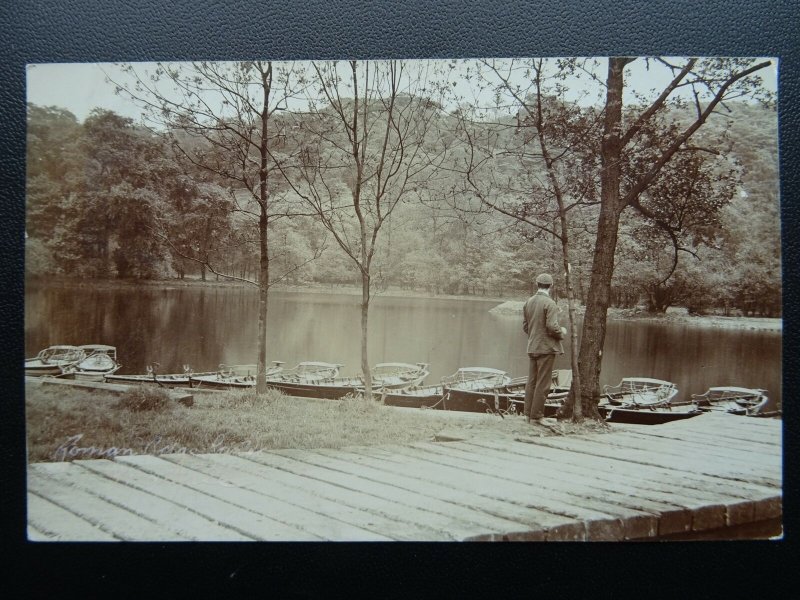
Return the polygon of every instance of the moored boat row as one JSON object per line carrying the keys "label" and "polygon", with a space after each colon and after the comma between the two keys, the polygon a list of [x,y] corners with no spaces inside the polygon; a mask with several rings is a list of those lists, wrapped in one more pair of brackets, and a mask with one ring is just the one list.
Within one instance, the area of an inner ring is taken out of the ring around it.
{"label": "moored boat row", "polygon": [[[504,414],[520,414],[524,413],[525,377],[512,379],[505,371],[487,367],[467,367],[458,369],[453,375],[443,377],[438,385],[421,385],[429,374],[427,363],[388,362],[376,364],[370,371],[373,392],[387,405],[392,406]],[[643,377],[627,377],[616,386],[604,386],[598,411],[609,422],[656,424],[694,417],[709,411],[755,417],[768,417],[781,415],[777,403],[768,397],[765,390],[737,387],[713,387],[702,394],[693,394],[690,400],[677,401],[678,387],[669,381]],[[185,387],[218,390],[255,388],[257,365],[220,365],[216,371],[195,373],[185,364],[183,373],[158,373],[158,363],[148,366],[146,374],[119,375],[116,348],[108,345],[92,344],[82,346],[52,345],[25,362],[25,375],[46,375],[130,384],[152,384],[164,387]],[[288,395],[324,399],[339,399],[351,394],[363,394],[365,387],[364,376],[340,376],[341,364],[315,361],[302,362],[290,369],[284,369],[282,361],[274,361],[264,375],[267,385]],[[554,416],[569,393],[572,382],[572,370],[555,370],[553,374],[552,387],[545,404],[545,417]]]}
{"label": "moored boat row", "polygon": [[[365,386],[363,378],[359,376],[339,376],[341,364],[313,361],[302,362],[290,369],[284,369],[281,361],[274,361],[265,374],[267,385],[290,395],[334,399],[350,394],[362,392]],[[194,373],[188,365],[184,366],[184,373],[158,374],[152,367],[148,367],[148,373],[141,375],[109,375],[105,380],[116,383],[131,383],[154,384],[164,387],[184,387],[220,390],[255,388],[257,365],[223,365],[213,372]],[[378,389],[400,389],[419,384],[429,373],[426,363],[380,363],[371,370],[373,388]]]}
{"label": "moored boat row", "polygon": [[[474,412],[515,413],[522,414],[524,410],[524,394],[527,379],[523,377],[512,379],[504,372],[494,369],[473,367],[460,369],[453,375],[443,378],[441,385],[412,388],[401,392],[382,392],[382,399],[385,404],[395,406],[429,408]],[[553,384],[545,405],[545,416],[553,416],[563,400],[567,396],[571,382],[571,370],[558,370],[553,372]]]}

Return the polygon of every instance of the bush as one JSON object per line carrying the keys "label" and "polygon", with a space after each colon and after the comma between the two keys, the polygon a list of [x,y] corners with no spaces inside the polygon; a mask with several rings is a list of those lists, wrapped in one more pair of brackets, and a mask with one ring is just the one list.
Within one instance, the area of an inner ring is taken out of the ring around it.
{"label": "bush", "polygon": [[130,410],[135,412],[148,411],[164,411],[170,408],[172,401],[168,391],[161,388],[153,387],[149,387],[141,385],[124,392],[117,405],[117,408]]}
{"label": "bush", "polygon": [[245,390],[231,390],[215,393],[216,404],[220,407],[228,408],[249,407],[255,407],[265,403],[269,403],[285,397],[283,393],[276,389],[268,388],[266,392],[262,394],[258,394],[254,388]]}
{"label": "bush", "polygon": [[369,402],[363,394],[348,394],[341,398],[338,408],[354,417],[366,415],[376,414],[380,405],[380,392],[373,389],[373,400]]}

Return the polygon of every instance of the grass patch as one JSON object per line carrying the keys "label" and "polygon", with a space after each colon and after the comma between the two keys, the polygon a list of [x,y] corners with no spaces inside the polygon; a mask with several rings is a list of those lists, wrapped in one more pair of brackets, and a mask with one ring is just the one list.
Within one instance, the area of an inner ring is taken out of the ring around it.
{"label": "grass patch", "polygon": [[172,401],[167,390],[156,387],[140,385],[132,388],[122,394],[120,399],[116,406],[119,409],[125,409],[136,412],[147,411],[163,412],[169,409]]}
{"label": "grass patch", "polygon": [[30,386],[26,387],[26,419],[29,462],[48,462],[145,454],[241,452],[291,448],[330,448],[411,443],[433,440],[443,429],[469,438],[476,435],[511,436],[530,431],[523,418],[436,411],[397,410],[359,397],[348,397],[339,401],[291,398],[273,389],[260,395],[252,391],[235,391],[195,395],[193,407],[186,407],[173,400],[161,401],[158,389],[132,392],[123,397],[105,392]]}

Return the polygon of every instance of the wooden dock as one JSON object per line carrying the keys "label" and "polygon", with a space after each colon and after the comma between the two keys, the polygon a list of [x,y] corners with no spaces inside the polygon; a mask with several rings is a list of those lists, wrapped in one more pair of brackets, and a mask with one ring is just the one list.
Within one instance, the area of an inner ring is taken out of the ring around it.
{"label": "wooden dock", "polygon": [[660,426],[614,426],[613,433],[516,439],[477,437],[467,440],[333,450],[279,450],[266,453],[145,455],[60,463],[36,463],[28,467],[28,531],[31,541],[124,540],[406,541],[503,540],[542,541],[671,539],[712,533],[720,537],[739,528],[779,523],[782,515],[782,421],[711,414]]}

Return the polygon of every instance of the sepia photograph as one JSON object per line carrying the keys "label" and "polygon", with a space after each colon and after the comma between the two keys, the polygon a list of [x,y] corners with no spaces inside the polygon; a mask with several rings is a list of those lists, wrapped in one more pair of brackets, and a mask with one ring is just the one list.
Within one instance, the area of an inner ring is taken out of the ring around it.
{"label": "sepia photograph", "polygon": [[24,285],[24,373],[27,539],[32,542],[591,542],[783,540],[782,344],[783,302],[778,135],[778,57],[654,55],[480,58],[27,63],[26,70]]}

